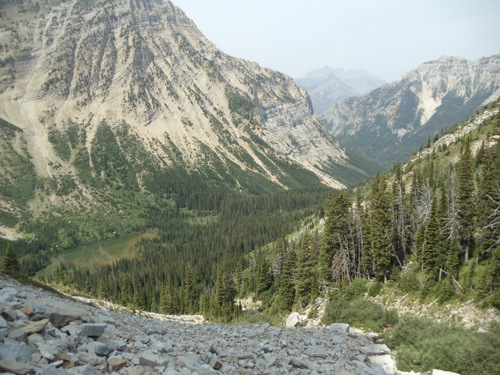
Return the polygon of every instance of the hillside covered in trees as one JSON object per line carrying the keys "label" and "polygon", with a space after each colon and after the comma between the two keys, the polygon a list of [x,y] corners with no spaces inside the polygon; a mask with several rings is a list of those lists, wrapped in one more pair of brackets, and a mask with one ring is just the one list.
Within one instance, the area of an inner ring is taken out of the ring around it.
{"label": "hillside covered in trees", "polygon": [[[472,122],[455,126],[431,140],[406,164],[396,166],[386,174],[378,174],[370,181],[350,191],[329,192],[325,189],[293,190],[250,196],[239,195],[220,188],[214,190],[202,185],[177,205],[166,204],[160,200],[148,207],[144,215],[150,227],[159,229],[155,238],[141,240],[137,245],[139,255],[132,259],[121,259],[106,267],[81,268],[61,266],[55,275],[47,280],[78,289],[83,293],[110,300],[130,307],[167,313],[201,313],[214,320],[231,320],[241,312],[235,298],[251,295],[263,302],[261,311],[270,316],[282,316],[293,309],[300,309],[334,289],[344,289],[359,277],[397,285],[401,291],[444,301],[455,298],[474,298],[487,306],[500,307],[500,152],[500,117],[496,103],[485,109],[489,115],[479,126],[471,128]],[[18,241],[21,270],[28,272],[39,269],[32,260],[34,253],[25,242]]]}

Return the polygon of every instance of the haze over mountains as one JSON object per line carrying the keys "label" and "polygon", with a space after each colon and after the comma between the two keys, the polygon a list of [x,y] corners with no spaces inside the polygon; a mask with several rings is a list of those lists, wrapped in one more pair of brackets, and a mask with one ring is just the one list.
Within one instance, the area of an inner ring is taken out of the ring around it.
{"label": "haze over mountains", "polygon": [[311,71],[303,77],[297,78],[294,80],[300,87],[308,91],[311,97],[315,114],[320,115],[330,108],[334,104],[348,97],[361,95],[371,91],[387,83],[378,77],[374,76],[363,70],[344,70],[339,68],[335,69],[327,66],[323,68]]}
{"label": "haze over mountains", "polygon": [[336,104],[321,116],[332,132],[342,144],[359,152],[369,155],[386,167],[405,161],[430,137],[455,123],[459,123],[475,113],[476,109],[500,97],[500,54],[472,61],[461,58],[445,56],[437,60],[424,63],[414,70],[405,75],[402,79],[383,86],[364,95],[348,98]]}

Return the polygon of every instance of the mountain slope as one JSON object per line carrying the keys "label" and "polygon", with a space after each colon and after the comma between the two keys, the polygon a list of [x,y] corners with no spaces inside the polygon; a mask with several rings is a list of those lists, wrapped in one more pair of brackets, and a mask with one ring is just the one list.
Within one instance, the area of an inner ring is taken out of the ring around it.
{"label": "mountain slope", "polygon": [[422,64],[415,70],[408,73],[403,79],[381,87],[361,97],[349,98],[335,105],[322,116],[335,136],[346,146],[373,157],[388,168],[395,163],[404,161],[426,141],[428,137],[432,137],[440,130],[462,121],[475,112],[477,108],[497,98],[500,94],[500,54],[475,61],[470,61],[456,57],[443,57],[435,61]]}
{"label": "mountain slope", "polygon": [[[4,193],[1,198],[9,214],[20,217],[19,209],[29,203],[36,213],[52,204],[61,206],[68,197],[76,205],[94,200],[107,188],[145,190],[150,174],[169,168],[199,173],[209,181],[247,192],[270,191],[285,188],[320,185],[320,181],[334,188],[343,188],[349,179],[341,181],[329,172],[334,167],[352,169],[355,180],[363,178],[367,173],[358,167],[351,167],[346,152],[318,120],[313,117],[309,96],[285,75],[224,54],[205,38],[190,19],[169,1],[152,0],[114,1],[55,0],[50,2],[30,1],[0,4],[0,119],[20,129],[2,140],[12,163],[3,163],[2,183],[21,185],[20,175],[31,175],[30,188],[24,202],[12,203]],[[20,162],[24,166],[23,174],[15,174]]]}
{"label": "mountain slope", "polygon": [[296,78],[295,81],[299,86],[309,92],[313,104],[314,112],[319,115],[323,113],[336,103],[348,97],[356,96],[364,94],[381,86],[387,83],[377,77],[371,75],[367,72],[363,70],[344,71],[343,69],[334,69],[330,67],[324,67],[324,68],[313,71],[300,78]]}

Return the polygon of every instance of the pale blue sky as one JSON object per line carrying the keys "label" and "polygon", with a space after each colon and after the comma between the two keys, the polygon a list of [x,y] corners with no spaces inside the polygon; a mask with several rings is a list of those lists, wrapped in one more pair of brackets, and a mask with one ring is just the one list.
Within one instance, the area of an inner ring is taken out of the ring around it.
{"label": "pale blue sky", "polygon": [[346,69],[365,69],[387,81],[397,80],[423,62],[437,59],[444,55],[460,56],[472,60],[500,53],[500,0],[311,0],[307,1],[289,0],[171,0],[194,21],[205,36],[228,54],[256,62],[263,66],[277,70],[296,78],[304,75],[309,71],[326,66]]}

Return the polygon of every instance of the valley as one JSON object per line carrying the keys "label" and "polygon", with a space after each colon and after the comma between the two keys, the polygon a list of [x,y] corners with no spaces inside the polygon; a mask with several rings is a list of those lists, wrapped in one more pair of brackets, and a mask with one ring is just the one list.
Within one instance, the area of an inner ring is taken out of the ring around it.
{"label": "valley", "polygon": [[151,232],[145,232],[122,238],[107,240],[79,246],[64,253],[64,254],[57,256],[51,260],[51,264],[36,274],[38,278],[43,278],[56,273],[58,268],[71,266],[84,268],[108,266],[121,259],[131,259],[137,256],[137,243],[143,239],[150,240],[154,238],[155,234]]}
{"label": "valley", "polygon": [[[3,284],[0,289],[0,345],[32,346],[31,366],[48,369],[63,352],[61,373],[78,373],[77,367],[89,366],[89,373],[114,371],[108,360],[111,353],[120,357],[124,374],[253,373],[402,373],[382,367],[372,356],[394,354],[405,371],[427,372],[437,368],[467,374],[490,373],[499,356],[496,334],[500,325],[500,87],[499,54],[474,61],[449,56],[422,64],[399,80],[388,84],[362,71],[324,69],[307,75],[301,84],[310,87],[311,94],[284,74],[226,54],[209,41],[179,7],[166,0],[20,0],[0,4],[0,253]],[[132,323],[139,330],[129,338],[111,328],[108,354],[93,353],[104,342],[87,339],[79,348],[46,355],[39,345],[62,333],[46,324],[39,336],[19,334],[13,325],[30,326],[29,318],[17,313],[22,295],[44,292],[26,290],[10,277],[77,295],[88,302],[103,301],[111,309],[123,309],[124,314],[89,309],[96,319],[80,314],[76,325],[116,322],[120,330]],[[178,337],[169,339],[159,323],[133,317],[134,313],[152,316],[202,315],[205,323],[190,329],[176,323],[166,324]],[[477,322],[459,316],[460,305],[485,317]],[[317,104],[335,102],[318,117],[312,95],[323,96]],[[420,315],[403,314],[417,306],[427,306]],[[291,330],[283,327],[292,315],[298,319]],[[308,320],[319,326],[311,330],[302,327]],[[145,348],[156,343],[158,349],[152,354]],[[444,315],[431,314],[432,308],[445,310]],[[239,301],[252,301],[247,311]],[[371,354],[372,345],[384,352]],[[383,340],[374,344],[367,337]]]}

